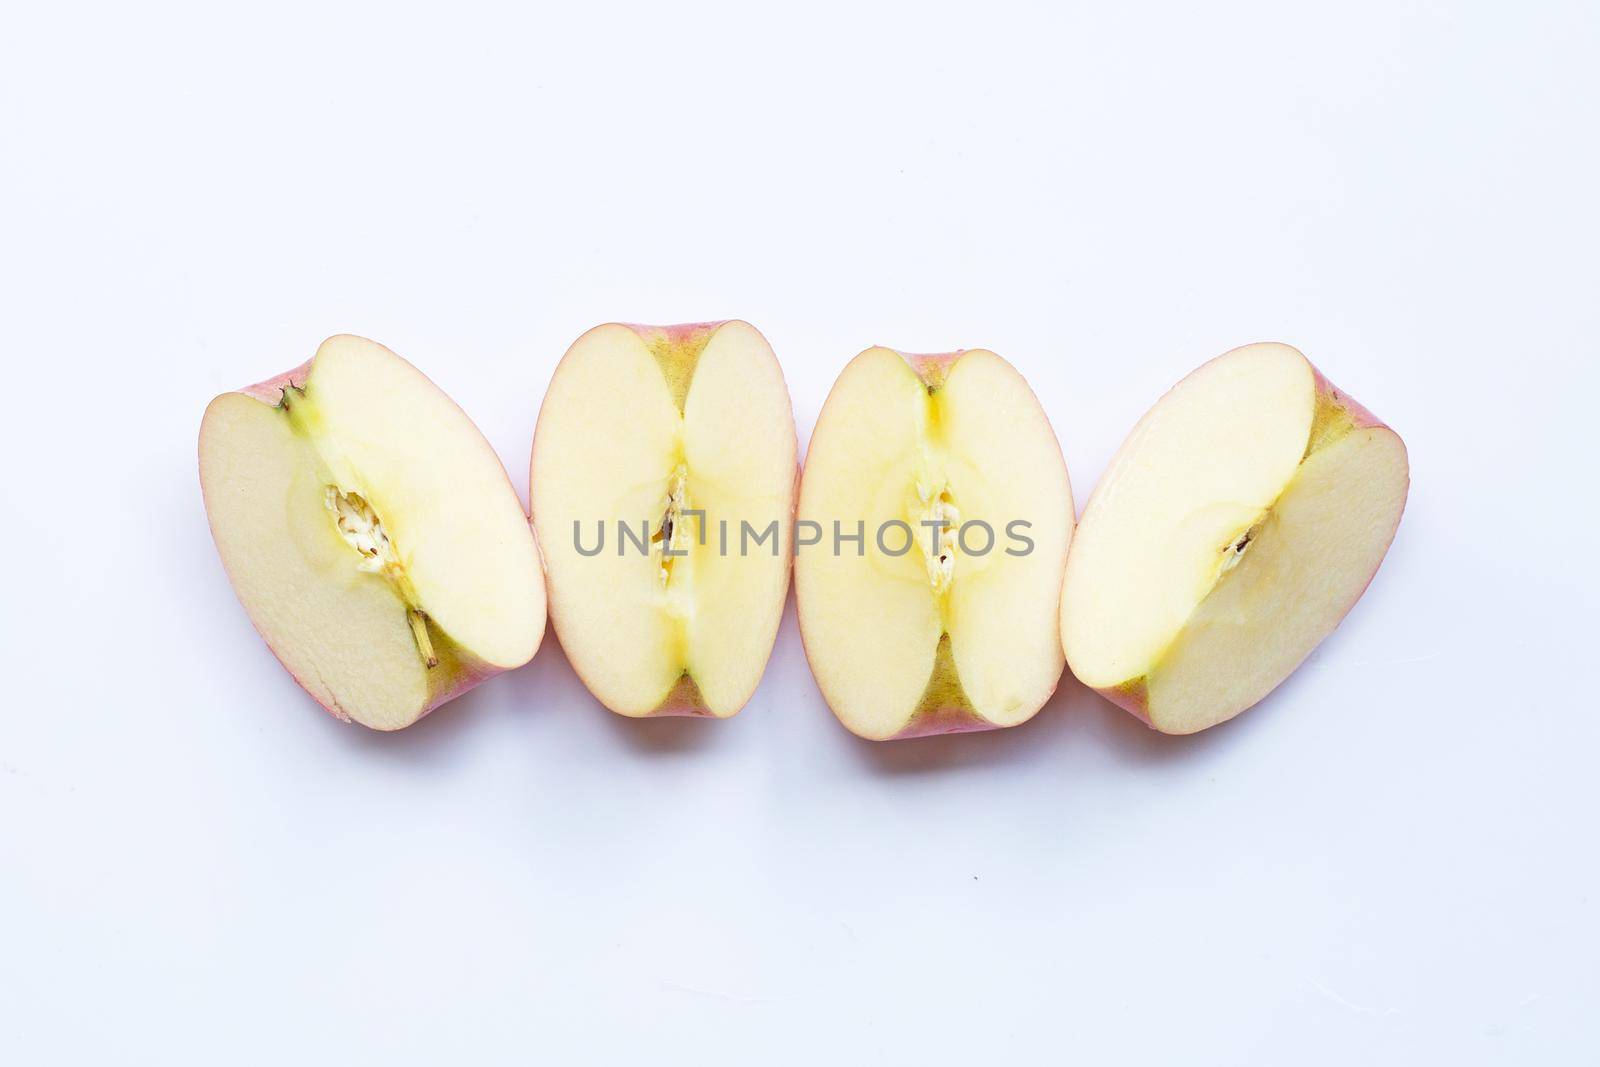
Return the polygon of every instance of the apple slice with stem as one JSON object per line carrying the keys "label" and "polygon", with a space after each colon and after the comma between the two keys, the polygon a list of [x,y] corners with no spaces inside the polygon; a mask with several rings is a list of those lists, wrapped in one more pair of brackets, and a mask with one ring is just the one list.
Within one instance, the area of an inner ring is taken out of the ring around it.
{"label": "apple slice with stem", "polygon": [[1200,367],[1165,395],[1135,426],[1091,496],[1070,552],[1061,605],[1061,630],[1065,654],[1077,678],[1164,733],[1187,734],[1221,723],[1253,705],[1283,681],[1338,624],[1369,584],[1392,541],[1406,501],[1409,479],[1406,449],[1399,436],[1327,381],[1294,347],[1266,342],[1235,349]]}
{"label": "apple slice with stem", "polygon": [[1057,618],[1062,573],[1074,522],[1070,482],[1058,442],[1036,397],[1020,374],[997,354],[980,349],[941,355],[906,355],[881,347],[862,352],[844,369],[827,399],[811,439],[801,491],[795,567],[800,629],[813,673],[830,707],[846,727],[863,738],[879,740],[1012,726],[1033,717],[1055,689],[1063,669]]}
{"label": "apple slice with stem", "polygon": [[573,344],[557,368],[542,404],[530,461],[531,511],[548,566],[552,622],[575,670],[602,705],[624,716],[694,715],[727,718],[741,709],[756,690],[773,646],[788,588],[798,447],[790,400],[777,359],[763,336],[747,322],[730,321],[665,327],[607,324],[592,329]]}
{"label": "apple slice with stem", "polygon": [[544,580],[533,532],[495,452],[459,407],[414,367],[377,343],[351,335],[324,341],[311,361],[268,382],[217,397],[206,409],[199,438],[200,478],[213,537],[231,583],[257,630],[294,678],[334,716],[381,730],[399,729],[493,674],[522,665],[536,653],[545,627]]}

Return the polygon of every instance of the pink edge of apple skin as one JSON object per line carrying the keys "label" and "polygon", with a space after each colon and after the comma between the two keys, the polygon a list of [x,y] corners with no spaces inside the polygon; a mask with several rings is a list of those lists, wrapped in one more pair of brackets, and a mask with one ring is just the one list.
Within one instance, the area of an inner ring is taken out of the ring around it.
{"label": "pink edge of apple skin", "polygon": [[1394,431],[1362,404],[1333,384],[1314,364],[1310,364],[1314,375],[1316,392],[1320,395],[1325,395],[1348,412],[1352,419],[1355,428],[1379,428]]}
{"label": "pink edge of apple skin", "polygon": [[[456,655],[460,666],[452,681],[438,692],[410,721],[391,728],[368,726],[379,732],[393,732],[414,724],[444,704],[466,693],[484,681],[509,669],[488,664],[459,649]],[[286,387],[302,388],[315,360],[315,356],[285,372],[236,391],[273,406],[277,406]],[[330,691],[328,700],[324,701],[288,663],[258,623],[248,606],[239,600],[253,628],[274,657],[297,684],[329,714],[345,724],[355,722]],[[379,342],[372,341],[402,361],[457,407],[469,424],[476,430],[476,425],[458,403],[419,369]],[[205,479],[201,478],[201,486],[208,527],[215,547],[217,539],[209,505],[205,500]],[[217,554],[237,600],[237,585],[226,560],[218,550]],[[484,443],[499,464],[509,489],[515,496],[515,488],[498,456],[484,438]],[[543,557],[537,546],[537,537],[530,520],[530,532],[534,537],[540,573],[544,573]],[[537,655],[543,635],[543,628],[535,643],[532,655]],[[546,625],[549,625],[547,596]]]}
{"label": "pink edge of apple skin", "polygon": [[[1153,731],[1168,736],[1187,736],[1205,731],[1230,721],[1264,700],[1299,670],[1321,644],[1335,632],[1363,597],[1375,579],[1398,531],[1399,521],[1397,517],[1377,562],[1364,581],[1339,612],[1332,626],[1316,640],[1299,661],[1262,693],[1228,712],[1214,722],[1197,730],[1178,732],[1163,730],[1154,724],[1147,707],[1147,690],[1141,680],[1136,692],[1131,692],[1129,687],[1093,689],[1097,694],[1133,715]],[[1381,423],[1358,423],[1358,425],[1389,428]]]}
{"label": "pink edge of apple skin", "polygon": [[890,349],[902,358],[925,384],[931,386],[941,383],[948,375],[954,364],[970,350],[962,349],[946,353],[908,353]]}
{"label": "pink edge of apple skin", "polygon": [[[984,719],[970,706],[942,704],[913,716],[900,731],[881,739],[865,738],[869,740],[895,741],[964,733],[974,733],[1013,728],[1022,725],[1036,717],[1058,690],[1062,675],[1058,674],[1056,681],[1030,715],[1016,723],[1005,725]],[[1141,710],[1114,700],[1140,717],[1148,720]],[[1066,668],[1063,661],[1063,675]]]}
{"label": "pink edge of apple skin", "polygon": [[1003,728],[998,724],[981,718],[974,710],[956,705],[942,705],[915,716],[900,731],[883,740],[905,740],[946,735],[983,732]]}
{"label": "pink edge of apple skin", "polygon": [[1131,714],[1149,728],[1161,732],[1154,724],[1148,710],[1147,691],[1141,680],[1137,686],[1107,687],[1102,688],[1090,687],[1092,691],[1113,704]]}
{"label": "pink edge of apple skin", "polygon": [[302,388],[314,362],[314,356],[295,368],[261,382],[236,390],[275,407],[280,401],[283,393],[288,387]]}
{"label": "pink edge of apple skin", "polygon": [[1337,617],[1334,624],[1313,647],[1312,652],[1337,629],[1366,592],[1374,580],[1394,542],[1409,499],[1410,477],[1409,452],[1402,437],[1396,431],[1347,393],[1339,389],[1313,365],[1317,389],[1326,393],[1350,414],[1355,429],[1379,429],[1391,434],[1400,446],[1405,462],[1406,484],[1400,505],[1383,547],[1372,570]]}
{"label": "pink edge of apple skin", "polygon": [[[710,336],[722,327],[736,321],[741,322],[759,336],[773,356],[786,397],[790,399],[791,427],[795,442],[796,468],[791,491],[789,515],[791,528],[797,507],[802,470],[797,429],[792,418],[792,400],[782,368],[770,343],[762,332],[747,320],[726,319],[660,326],[627,322],[614,322],[599,324],[578,337],[563,356],[562,363],[582,339],[590,333],[610,325],[618,325],[630,330],[647,343],[657,336],[673,346],[688,343],[703,335],[709,344]],[[753,696],[761,678],[738,706],[724,716],[718,716],[702,702],[678,697],[676,686],[656,708],[637,716],[625,714],[600,701],[595,687],[571,656],[567,655],[567,662],[592,696],[610,711],[625,718],[687,718],[728,719],[738,714]],[[763,666],[770,660],[781,626],[782,612],[787,603],[793,573],[794,553],[791,543],[783,587],[783,599],[779,607],[779,625],[774,629]],[[561,627],[558,611],[548,610],[548,623],[561,641]],[[537,527],[531,514],[532,495],[532,448],[530,454],[530,521],[537,541]],[[536,422],[534,442],[536,448],[539,427]],[[551,378],[560,370],[560,362]]]}
{"label": "pink edge of apple skin", "polygon": [[1384,541],[1383,548],[1367,577],[1353,592],[1330,626],[1287,673],[1265,692],[1253,700],[1233,711],[1217,723],[1228,721],[1260,702],[1297,671],[1322,643],[1336,631],[1363,597],[1378,574],[1397,535],[1409,497],[1410,480],[1409,457],[1403,438],[1394,430],[1351,396],[1338,388],[1312,364],[1318,392],[1326,391],[1328,395],[1348,412],[1356,429],[1380,429],[1392,435],[1400,445],[1406,462],[1406,487],[1394,520]]}
{"label": "pink edge of apple skin", "polygon": [[639,718],[718,718],[705,704],[689,699],[676,699],[668,697],[662,704]]}
{"label": "pink edge of apple skin", "polygon": [[707,338],[721,327],[735,320],[728,319],[702,322],[667,325],[660,326],[628,322],[616,323],[630,330],[647,342],[655,338],[659,338],[672,345],[683,345],[694,341],[703,335]]}
{"label": "pink edge of apple skin", "polygon": [[[1371,586],[1397,534],[1406,503],[1404,498],[1376,564],[1336,617],[1334,623],[1287,673],[1263,693],[1234,710],[1211,725],[1220,725],[1238,716],[1266,698],[1298,670],[1316,649],[1338,628]],[[1316,393],[1329,397],[1349,414],[1355,429],[1382,429],[1392,434],[1405,450],[1403,438],[1362,404],[1336,386],[1307,358],[1307,363],[1313,370]],[[1168,733],[1155,725],[1148,709],[1148,690],[1142,678],[1135,684],[1103,688],[1090,687],[1100,696],[1133,715],[1153,731],[1170,736],[1186,736]],[[1407,461],[1407,499],[1409,494],[1409,461]],[[1305,358],[1295,347],[1285,344]]]}

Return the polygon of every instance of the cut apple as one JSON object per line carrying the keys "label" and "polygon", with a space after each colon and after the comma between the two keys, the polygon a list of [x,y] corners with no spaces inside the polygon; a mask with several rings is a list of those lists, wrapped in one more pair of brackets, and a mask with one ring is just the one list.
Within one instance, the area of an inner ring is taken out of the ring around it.
{"label": "cut apple", "polygon": [[1259,701],[1289,675],[1348,612],[1376,573],[1399,524],[1409,484],[1406,448],[1397,435],[1327,381],[1296,349],[1280,344],[1256,344],[1234,350],[1200,367],[1165,395],[1136,425],[1092,495],[1072,545],[1060,609],[1064,651],[1076,677],[1162,732],[1187,735],[1229,719]]}
{"label": "cut apple", "polygon": [[271,650],[312,697],[341,719],[384,730],[401,728],[491,675],[527,663],[540,644],[545,622],[544,578],[532,531],[496,454],[458,406],[416,369],[381,345],[355,336],[336,336],[322,343],[311,362],[265,383],[215,398],[205,413],[198,443],[202,489],[214,540],[238,597]]}
{"label": "cut apple", "polygon": [[798,448],[790,400],[776,357],[762,335],[746,322],[731,322],[664,327],[602,324],[573,343],[554,374],[540,412],[530,464],[532,515],[548,566],[552,622],[575,670],[602,705],[624,716],[683,715],[730,717],[751,699],[771,653],[787,592]]}
{"label": "cut apple", "polygon": [[811,439],[800,496],[795,572],[800,627],[808,658],[824,698],[844,725],[863,738],[878,740],[1017,725],[1034,715],[1054,691],[1063,669],[1057,614],[1064,563],[1074,521],[1069,478],[1057,440],[1037,399],[1021,375],[998,355],[981,349],[927,357],[875,347],[857,356],[843,371],[827,399]]}

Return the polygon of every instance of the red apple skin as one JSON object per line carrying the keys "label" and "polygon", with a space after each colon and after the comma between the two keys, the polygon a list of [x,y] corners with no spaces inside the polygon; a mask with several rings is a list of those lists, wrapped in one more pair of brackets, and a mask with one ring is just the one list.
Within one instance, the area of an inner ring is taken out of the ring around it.
{"label": "red apple skin", "polygon": [[[613,322],[599,325],[586,332],[569,347],[561,362],[565,362],[583,339],[595,331],[613,326],[620,326],[634,332],[656,355],[671,386],[673,373],[684,374],[716,331],[733,321],[748,327],[772,347],[761,331],[745,320],[729,319],[657,326],[648,324]],[[718,718],[706,704],[693,680],[686,677],[678,682],[655,708],[635,718],[668,718],[673,717]],[[798,458],[788,522],[792,529],[800,479]],[[596,692],[596,688],[569,656],[568,662],[590,693]],[[560,614],[551,608],[547,621],[560,640]],[[787,566],[785,601],[793,564],[792,545]],[[731,718],[754,696],[752,691],[739,707],[723,718]],[[777,639],[775,630],[773,644],[766,649],[769,660]],[[797,429],[795,453],[799,457]],[[689,382],[682,382],[685,392]],[[532,496],[530,472],[530,502]]]}
{"label": "red apple skin", "polygon": [[[1349,430],[1379,428],[1395,434],[1394,430],[1348,394],[1339,389],[1319,370],[1307,360],[1313,370],[1318,407],[1326,405],[1336,413],[1350,419]],[[1154,725],[1148,707],[1148,691],[1145,679],[1142,677],[1115,687],[1090,688],[1099,695],[1131,714],[1153,730],[1164,732]],[[1340,612],[1335,623],[1307,653],[1307,657],[1335,630],[1369,588],[1398,530],[1398,518],[1395,526],[1390,530],[1378,563]],[[1275,684],[1271,689],[1247,703],[1231,710],[1217,725],[1234,717],[1253,706],[1275,689]],[[1190,374],[1196,373],[1205,366],[1232,353],[1236,348],[1208,362]],[[1099,488],[1098,484],[1085,509],[1092,505]],[[1304,661],[1303,657],[1283,680],[1294,673]],[[1107,468],[1114,466],[1121,454],[1120,449]],[[1404,446],[1403,440],[1395,433],[1396,439]],[[1279,342],[1290,348],[1295,347]]]}
{"label": "red apple skin", "polygon": [[308,360],[299,366],[261,382],[236,390],[275,407],[280,402],[283,392],[288,388],[302,389],[312,366],[313,360]]}
{"label": "red apple skin", "polygon": [[657,707],[639,718],[660,718],[679,717],[708,718],[715,717],[704,701],[698,688],[690,677],[685,675],[668,693]]}
{"label": "red apple skin", "polygon": [[943,384],[951,370],[967,350],[958,350],[948,353],[921,354],[900,352],[893,350],[904,360],[927,386],[935,388]]}
{"label": "red apple skin", "polygon": [[[488,664],[451,645],[452,652],[434,670],[440,677],[430,679],[429,702],[412,722],[418,721],[439,707],[507,669]],[[286,387],[303,388],[314,359],[271,378],[236,390],[270,406],[277,406]],[[269,638],[248,606],[240,603],[257,632],[274,656],[291,676],[320,706],[341,722],[350,723],[354,721],[333,696],[323,700],[305,679],[295,673]],[[215,545],[217,538],[209,504],[206,500],[207,523]],[[217,556],[221,560],[231,588],[238,588],[220,551]],[[197,456],[203,473],[205,456],[202,448]],[[202,497],[205,501],[205,479],[202,474]],[[408,363],[412,370],[426,379],[422,372]],[[507,474],[507,485],[515,492]]]}
{"label": "red apple skin", "polygon": [[952,734],[981,732],[1001,728],[997,725],[979,717],[970,707],[958,704],[942,704],[935,708],[926,710],[914,716],[907,726],[886,740],[901,740]]}
{"label": "red apple skin", "polygon": [[1136,717],[1146,726],[1154,730],[1155,728],[1148,711],[1148,692],[1143,678],[1119,687],[1095,688],[1091,687],[1094,692]]}
{"label": "red apple skin", "polygon": [[[901,730],[884,737],[875,737],[860,733],[835,712],[835,718],[856,736],[869,741],[892,741],[961,733],[975,733],[1003,728],[981,717],[966,700],[957,676],[953,682],[959,692],[955,699],[941,701],[932,707],[919,709]],[[926,385],[935,388],[943,384],[956,363],[969,350],[961,349],[946,353],[910,353],[889,349],[902,358]],[[815,661],[805,641],[804,628],[800,627],[802,646],[814,677],[818,674]],[[1046,697],[1046,703],[1059,684],[1059,680]],[[797,586],[795,594],[798,605],[799,595]],[[795,498],[798,506],[798,491]]]}
{"label": "red apple skin", "polygon": [[710,321],[656,326],[637,323],[622,323],[618,324],[630,329],[649,345],[660,343],[688,352],[698,352],[717,329],[733,320],[716,320]]}
{"label": "red apple skin", "polygon": [[1312,365],[1319,404],[1328,404],[1340,409],[1352,420],[1352,429],[1380,428],[1395,432],[1369,410],[1348,394],[1338,389],[1322,372]]}

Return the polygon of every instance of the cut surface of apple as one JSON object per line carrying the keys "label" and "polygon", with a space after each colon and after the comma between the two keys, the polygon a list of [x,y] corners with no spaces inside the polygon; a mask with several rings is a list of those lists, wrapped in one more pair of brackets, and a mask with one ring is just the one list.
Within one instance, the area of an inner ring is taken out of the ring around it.
{"label": "cut surface of apple", "polygon": [[548,566],[552,620],[571,664],[598,700],[613,712],[632,717],[663,715],[733,716],[751,698],[769,659],[787,594],[797,463],[797,443],[790,399],[776,357],[759,331],[743,321],[663,327],[606,324],[587,332],[569,349],[553,376],[540,412],[530,464],[531,511]]}
{"label": "cut surface of apple", "polygon": [[1399,523],[1410,483],[1406,450],[1398,435],[1329,383],[1294,347],[1268,343],[1237,348],[1199,368],[1167,393],[1136,425],[1092,495],[1074,538],[1061,600],[1061,630],[1065,654],[1077,678],[1165,733],[1192,733],[1231,718],[1257,702],[1288,676],[1349,611],[1377,571]]}
{"label": "cut surface of apple", "polygon": [[905,355],[880,346],[861,353],[842,372],[824,405],[809,446],[799,505],[795,575],[799,620],[809,663],[827,702],[844,725],[863,738],[878,740],[1017,725],[1035,714],[1055,689],[1063,669],[1057,614],[1064,562],[1074,522],[1071,488],[1059,444],[1033,392],[1014,367],[990,351],[972,350],[942,355]]}
{"label": "cut surface of apple", "polygon": [[232,585],[256,628],[282,663],[318,702],[342,719],[385,730],[401,728],[485,678],[529,661],[540,644],[545,622],[544,581],[532,530],[496,454],[460,408],[415,368],[379,344],[351,335],[324,341],[311,361],[275,379],[215,398],[205,413],[198,443],[202,489],[213,536]]}

